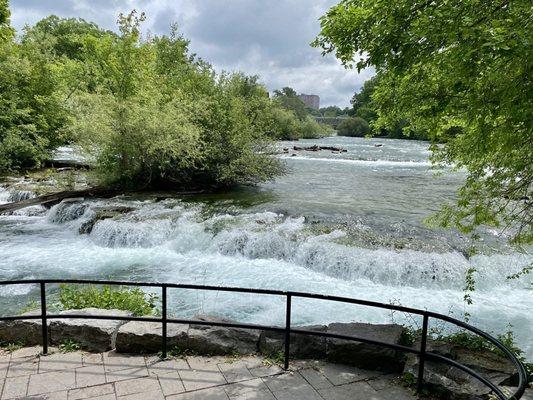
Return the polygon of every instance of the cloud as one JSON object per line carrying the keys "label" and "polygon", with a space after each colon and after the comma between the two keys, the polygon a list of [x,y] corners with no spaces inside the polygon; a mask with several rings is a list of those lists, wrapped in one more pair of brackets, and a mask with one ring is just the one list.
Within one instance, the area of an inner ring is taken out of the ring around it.
{"label": "cloud", "polygon": [[331,105],[348,106],[351,97],[373,73],[370,69],[360,72],[344,69],[333,56],[322,57],[320,50],[309,45],[320,29],[318,18],[338,0],[274,0],[267,2],[263,0],[137,0],[61,0],[51,1],[29,0],[11,0],[12,24],[19,30],[26,24],[33,24],[47,15],[54,14],[64,17],[79,17],[93,21],[107,29],[116,29],[115,23],[118,13],[135,9],[146,12],[148,17],[144,28],[156,34],[168,33],[171,24],[177,22],[185,37],[191,39],[191,50],[214,65],[217,70],[236,71],[259,75],[262,82],[271,90],[289,85],[299,92],[317,94],[321,97],[321,105]]}

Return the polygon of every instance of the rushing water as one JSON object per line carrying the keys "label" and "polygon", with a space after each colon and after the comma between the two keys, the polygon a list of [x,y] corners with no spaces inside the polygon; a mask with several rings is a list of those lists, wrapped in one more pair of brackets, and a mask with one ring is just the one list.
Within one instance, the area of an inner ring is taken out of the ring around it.
{"label": "rushing water", "polygon": [[[498,233],[489,229],[482,230],[477,254],[469,256],[472,243],[456,231],[431,230],[421,221],[439,209],[440,204],[451,201],[464,176],[447,170],[437,178],[429,165],[427,143],[397,140],[334,138],[282,143],[281,148],[314,144],[340,146],[348,149],[346,153],[290,151],[282,156],[289,172],[274,182],[255,188],[245,188],[222,194],[176,198],[160,193],[133,198],[121,197],[108,200],[92,200],[58,204],[49,210],[34,206],[0,218],[0,279],[51,277],[104,278],[176,282],[294,290],[341,295],[424,308],[460,317],[464,311],[463,296],[464,277],[467,268],[476,267],[476,288],[473,305],[468,307],[472,323],[494,333],[504,332],[510,322],[529,358],[533,357],[532,328],[533,324],[531,278],[509,281],[504,278],[533,261],[531,256],[514,251]],[[190,316],[200,313],[211,313],[247,322],[277,324],[283,321],[284,299],[274,297],[172,290],[169,294],[174,314]],[[336,321],[414,322],[402,315],[394,315],[375,309],[309,300],[294,300],[294,317],[296,324],[325,323]],[[16,310],[37,293],[35,287],[20,286],[0,288],[0,308],[4,313]],[[134,209],[114,218],[98,221],[90,234],[80,234],[79,230],[101,207],[124,206]],[[31,193],[0,189],[0,203],[31,197]]]}

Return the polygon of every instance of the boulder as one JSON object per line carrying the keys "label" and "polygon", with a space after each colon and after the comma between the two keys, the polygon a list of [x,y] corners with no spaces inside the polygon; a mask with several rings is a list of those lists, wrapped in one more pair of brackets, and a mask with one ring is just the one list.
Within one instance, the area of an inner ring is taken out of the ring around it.
{"label": "boulder", "polygon": [[[450,358],[474,370],[497,385],[506,384],[511,381],[516,372],[511,362],[504,357],[486,350],[474,350],[442,341],[427,340],[427,351]],[[473,400],[486,399],[491,390],[475,378],[454,367],[444,363],[427,360],[425,366],[424,379],[425,383],[447,393],[449,398],[455,400]],[[419,361],[417,355],[409,354],[406,362],[404,372],[417,376]],[[413,346],[420,347],[419,341]]]}
{"label": "boulder", "polygon": [[[116,339],[115,347],[117,352],[138,353],[153,353],[161,351],[162,347],[162,324],[158,322],[131,321],[119,327]],[[169,323],[167,326],[167,349],[177,346],[183,349],[188,346],[187,337],[189,326],[184,324],[173,324]]]}
{"label": "boulder", "polygon": [[[28,319],[26,320],[0,321],[0,341],[4,341],[10,343],[19,343],[30,346],[37,345],[42,345],[42,326],[41,319]],[[23,316],[30,315],[40,315],[40,310],[33,310],[22,314]]]}
{"label": "boulder", "polygon": [[[385,347],[355,341],[331,338],[327,338],[327,357],[329,361],[353,365],[361,368],[386,371],[391,372],[401,371],[403,367],[403,357],[402,353]],[[404,329],[401,325],[393,324],[340,323],[333,323],[328,325],[327,332],[358,337],[380,341],[393,344],[402,344],[403,333]]]}
{"label": "boulder", "polygon": [[[315,336],[292,333],[290,341],[290,355],[294,357],[318,359],[324,358],[326,355],[326,338],[324,337]],[[273,354],[284,350],[284,332],[268,331],[262,331],[259,342],[259,351],[264,354]],[[302,329],[314,331],[326,332],[328,326],[322,325],[315,325],[311,326],[294,327],[294,329]]]}
{"label": "boulder", "polygon": [[[77,319],[61,319],[51,320],[50,327],[50,343],[58,345],[68,340],[78,342],[81,347],[89,351],[100,352],[106,351],[114,348],[116,337],[119,328],[126,321],[116,320]],[[93,308],[87,308],[78,310],[69,310],[60,312],[61,315],[67,315],[78,314],[94,316],[132,316],[130,312],[118,310],[108,310]]]}
{"label": "boulder", "polygon": [[[244,354],[252,354],[258,352],[258,344],[260,335],[260,331],[247,329],[199,325],[191,324],[188,332],[187,349],[203,355],[219,355],[235,353]],[[201,316],[196,318],[197,320],[229,323],[234,322],[210,316]]]}

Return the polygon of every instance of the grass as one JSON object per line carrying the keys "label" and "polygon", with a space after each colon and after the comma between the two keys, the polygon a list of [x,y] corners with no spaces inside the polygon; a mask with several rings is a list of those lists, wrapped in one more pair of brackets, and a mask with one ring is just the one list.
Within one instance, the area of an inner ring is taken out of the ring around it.
{"label": "grass", "polygon": [[157,313],[157,308],[160,297],[145,292],[139,288],[113,287],[106,285],[101,286],[89,285],[72,285],[60,284],[59,301],[59,306],[63,309],[79,309],[92,307],[103,309],[115,309],[133,312],[133,316],[138,316],[153,315]]}

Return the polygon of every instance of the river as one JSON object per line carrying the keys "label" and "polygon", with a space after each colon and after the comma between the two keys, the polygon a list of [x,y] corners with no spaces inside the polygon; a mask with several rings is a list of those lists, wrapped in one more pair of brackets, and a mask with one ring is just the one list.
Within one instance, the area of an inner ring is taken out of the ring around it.
{"label": "river", "polygon": [[[531,276],[509,282],[505,278],[533,261],[533,256],[515,251],[494,229],[482,229],[477,243],[453,230],[431,229],[423,223],[424,218],[437,211],[440,205],[454,200],[454,194],[465,176],[460,172],[431,170],[427,143],[414,141],[333,137],[280,143],[280,147],[304,146],[313,144],[344,147],[345,153],[291,151],[281,156],[287,166],[287,174],[269,183],[252,188],[242,188],[226,193],[179,198],[163,193],[56,205],[50,210],[33,207],[0,217],[0,279],[43,278],[100,278],[174,282],[292,290],[341,295],[428,309],[461,318],[465,310],[471,314],[471,323],[494,334],[505,332],[510,324],[521,347],[533,359],[533,296]],[[214,314],[241,321],[265,324],[283,324],[284,298],[171,289],[169,295],[172,314],[191,317],[199,313]],[[342,305],[314,300],[294,300],[293,319],[298,325],[344,321],[420,323],[405,316],[365,307]],[[38,294],[36,286],[0,287],[0,309],[3,314],[15,311]],[[135,209],[116,218],[99,221],[90,234],[78,234],[79,227],[101,206],[124,205]],[[475,266],[476,290],[473,295],[474,304],[465,308],[463,297],[465,271]],[[17,193],[0,187],[0,203],[31,194]]]}

